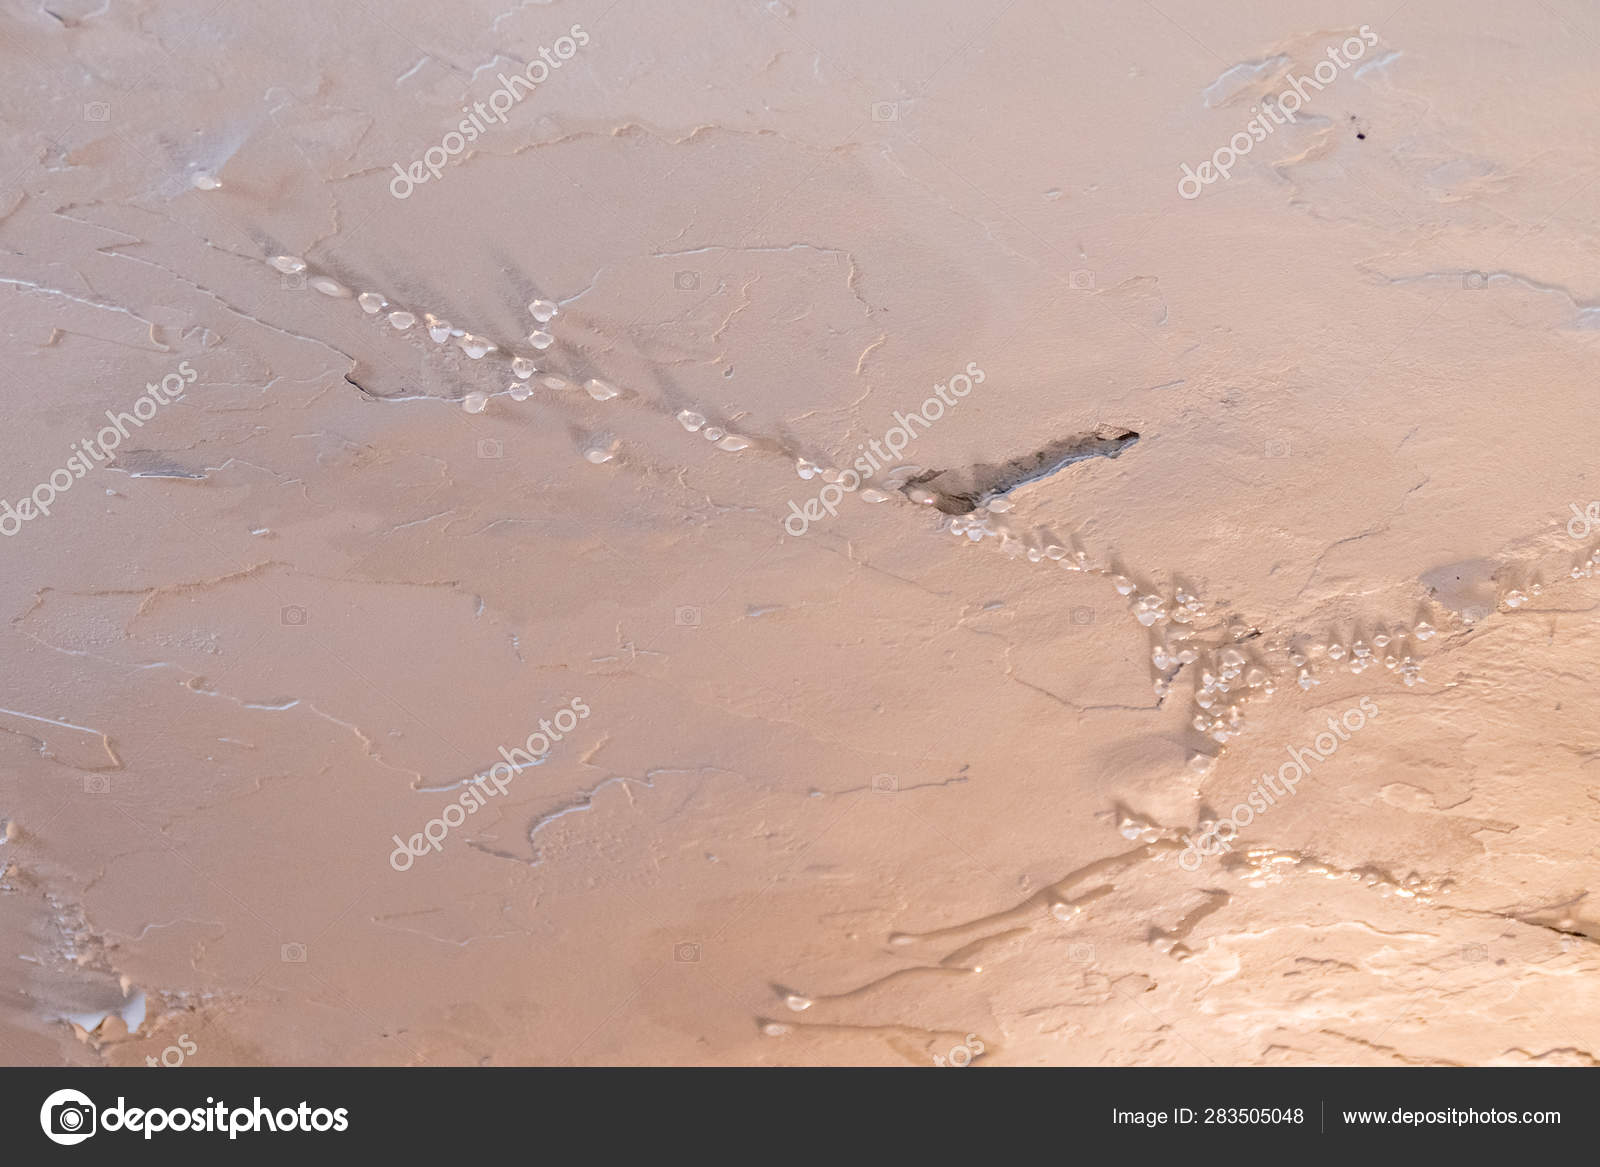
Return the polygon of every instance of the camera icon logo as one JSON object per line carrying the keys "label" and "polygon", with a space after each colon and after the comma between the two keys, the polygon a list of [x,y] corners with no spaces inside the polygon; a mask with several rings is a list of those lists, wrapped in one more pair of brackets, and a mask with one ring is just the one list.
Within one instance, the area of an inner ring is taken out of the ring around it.
{"label": "camera icon logo", "polygon": [[40,1119],[42,1130],[50,1140],[60,1145],[75,1145],[94,1135],[97,1128],[97,1107],[87,1096],[77,1090],[63,1089],[51,1093],[41,1106]]}
{"label": "camera icon logo", "polygon": [[1482,290],[1487,287],[1488,277],[1486,273],[1479,271],[1468,271],[1462,275],[1462,287],[1467,290]]}
{"label": "camera icon logo", "polygon": [[477,456],[481,459],[502,459],[504,454],[503,444],[499,439],[489,438],[482,438],[477,441]]}
{"label": "camera icon logo", "polygon": [[698,628],[701,624],[701,611],[698,607],[686,606],[681,606],[675,609],[675,623],[681,627]]}
{"label": "camera icon logo", "polygon": [[1095,276],[1093,271],[1086,269],[1076,269],[1069,272],[1069,285],[1074,290],[1093,290],[1095,286]]}
{"label": "camera icon logo", "polygon": [[871,119],[876,122],[892,122],[898,120],[898,102],[881,101],[871,104]]}
{"label": "camera icon logo", "polygon": [[1487,947],[1481,944],[1475,944],[1464,947],[1461,954],[1463,960],[1469,963],[1479,963],[1489,960],[1489,955]]}
{"label": "camera icon logo", "polygon": [[674,960],[679,963],[699,963],[701,956],[701,945],[697,943],[683,942],[674,945]]}
{"label": "camera icon logo", "polygon": [[700,275],[697,271],[687,270],[681,270],[674,273],[674,287],[679,290],[698,290],[700,286]]}
{"label": "camera icon logo", "polygon": [[284,290],[297,291],[305,289],[307,287],[305,273],[286,273],[281,276],[281,285]]}
{"label": "camera icon logo", "polygon": [[307,947],[301,943],[292,942],[281,945],[280,952],[280,957],[283,962],[294,963],[304,963],[307,958]]}
{"label": "camera icon logo", "polygon": [[1077,943],[1069,946],[1068,958],[1072,963],[1091,964],[1095,961],[1095,950],[1093,944]]}
{"label": "camera icon logo", "polygon": [[307,611],[304,607],[296,605],[282,607],[280,616],[282,624],[286,626],[303,626],[307,623],[308,615]]}
{"label": "camera icon logo", "polygon": [[1269,439],[1264,442],[1264,457],[1271,459],[1289,458],[1291,450],[1290,443],[1283,439]]}
{"label": "camera icon logo", "polygon": [[84,776],[83,787],[85,793],[94,794],[107,794],[110,790],[110,778],[104,775],[93,774]]}
{"label": "camera icon logo", "polygon": [[1080,606],[1071,610],[1070,618],[1073,625],[1087,626],[1094,623],[1095,617],[1095,608]]}
{"label": "camera icon logo", "polygon": [[878,774],[873,777],[871,787],[875,793],[895,793],[898,789],[898,782],[894,775],[887,774]]}
{"label": "camera icon logo", "polygon": [[110,114],[110,107],[108,103],[102,102],[89,102],[83,106],[83,120],[90,122],[105,122],[109,120]]}

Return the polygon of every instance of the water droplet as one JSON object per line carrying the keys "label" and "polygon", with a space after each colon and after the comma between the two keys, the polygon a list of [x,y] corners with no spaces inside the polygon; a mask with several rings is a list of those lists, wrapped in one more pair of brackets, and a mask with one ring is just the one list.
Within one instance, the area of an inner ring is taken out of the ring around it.
{"label": "water droplet", "polygon": [[916,465],[902,464],[886,472],[880,480],[885,490],[900,490],[908,480],[922,472],[922,468]]}
{"label": "water droplet", "polygon": [[488,403],[488,396],[481,392],[470,392],[463,398],[462,405],[466,412],[477,414],[484,412]]}
{"label": "water droplet", "polygon": [[889,495],[875,488],[869,487],[861,490],[859,496],[862,500],[872,503],[881,503],[889,500]]}
{"label": "water droplet", "polygon": [[533,392],[531,388],[525,381],[514,381],[509,384],[507,391],[510,397],[515,401],[523,401],[529,398]]}
{"label": "water droplet", "polygon": [[535,320],[541,323],[546,323],[553,319],[559,312],[558,304],[546,299],[537,299],[528,304],[528,310]]}
{"label": "water droplet", "polygon": [[715,442],[720,441],[725,436],[725,432],[722,428],[715,426],[707,426],[701,433],[707,440]]}
{"label": "water droplet", "polygon": [[1133,582],[1125,576],[1119,574],[1112,577],[1111,581],[1116,591],[1122,595],[1130,595],[1134,590],[1135,586]]}
{"label": "water droplet", "polygon": [[415,316],[409,311],[394,311],[389,314],[388,319],[391,325],[397,330],[403,331],[410,328],[415,322]]}
{"label": "water droplet", "polygon": [[368,314],[377,314],[387,305],[382,295],[371,292],[363,292],[357,297],[357,301],[362,310]]}
{"label": "water droplet", "polygon": [[692,433],[697,431],[705,425],[706,419],[703,415],[691,410],[685,409],[678,412],[676,416],[678,421],[687,431]]}
{"label": "water droplet", "polygon": [[805,458],[798,458],[796,462],[797,475],[804,480],[810,480],[819,473],[819,467]]}
{"label": "water droplet", "polygon": [[748,440],[741,436],[733,434],[729,434],[717,443],[719,449],[730,452],[736,452],[746,449],[750,444]]}
{"label": "water droplet", "polygon": [[619,390],[607,382],[599,379],[589,379],[584,386],[586,391],[595,401],[604,401],[612,399],[619,395]]}
{"label": "water droplet", "polygon": [[524,379],[531,377],[533,373],[537,371],[533,362],[526,357],[514,357],[511,363],[511,368],[514,376]]}
{"label": "water droplet", "polygon": [[541,382],[547,387],[554,390],[564,390],[572,388],[571,383],[564,378],[556,375],[545,375],[540,378]]}
{"label": "water droplet", "polygon": [[194,187],[203,190],[213,190],[221,187],[221,182],[209,173],[199,172],[192,176],[191,181]]}
{"label": "water droplet", "polygon": [[429,335],[436,343],[444,343],[449,340],[451,332],[451,324],[446,320],[428,314],[426,318]]}
{"label": "water droplet", "polygon": [[297,274],[306,270],[307,265],[305,260],[296,256],[282,255],[271,258],[269,262],[272,267],[285,274]]}
{"label": "water droplet", "polygon": [[792,1031],[792,1027],[788,1025],[778,1022],[769,1021],[762,1024],[761,1031],[764,1035],[776,1037],[786,1035]]}
{"label": "water droplet", "polygon": [[785,1003],[788,1008],[796,1012],[800,1012],[812,1006],[813,1001],[800,995],[790,993],[784,999]]}
{"label": "water droplet", "polygon": [[528,343],[537,350],[542,351],[547,349],[554,343],[554,337],[549,333],[542,330],[537,330],[530,333],[527,338]]}
{"label": "water droplet", "polygon": [[310,280],[309,284],[314,290],[329,296],[339,298],[349,298],[352,294],[351,290],[337,281],[325,276],[318,276]]}
{"label": "water droplet", "polygon": [[485,339],[466,332],[459,340],[458,344],[469,358],[476,360],[481,358],[489,352],[495,350],[497,346]]}

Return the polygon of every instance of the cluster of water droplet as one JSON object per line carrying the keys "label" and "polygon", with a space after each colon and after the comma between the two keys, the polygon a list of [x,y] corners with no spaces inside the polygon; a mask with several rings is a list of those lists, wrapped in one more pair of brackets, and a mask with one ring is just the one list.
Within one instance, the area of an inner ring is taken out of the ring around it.
{"label": "cluster of water droplet", "polygon": [[686,408],[676,413],[676,418],[685,431],[692,433],[699,433],[705,439],[714,443],[718,449],[729,452],[738,452],[748,448],[751,444],[750,439],[736,433],[729,432],[725,427],[709,423],[707,418],[704,414]]}
{"label": "cluster of water droplet", "polygon": [[1342,667],[1357,675],[1376,665],[1397,673],[1408,687],[1424,681],[1414,642],[1425,642],[1436,634],[1434,627],[1423,617],[1409,629],[1405,624],[1379,625],[1368,643],[1359,627],[1354,631],[1348,645],[1335,634],[1325,643],[1318,641],[1297,641],[1289,650],[1290,663],[1298,670],[1298,682],[1303,689],[1309,689],[1321,683],[1314,658],[1327,662],[1328,667]]}
{"label": "cluster of water droplet", "polygon": [[[1356,675],[1377,664],[1397,674],[1408,687],[1424,681],[1415,643],[1427,641],[1437,633],[1421,616],[1412,627],[1396,624],[1379,626],[1368,641],[1359,628],[1347,644],[1336,635],[1326,639],[1262,637],[1260,631],[1237,619],[1225,624],[1215,618],[1205,601],[1179,584],[1168,595],[1155,588],[1144,588],[1115,567],[1094,565],[1075,536],[1063,540],[1042,527],[1018,536],[1003,517],[1012,510],[1009,500],[997,497],[966,515],[946,517],[943,528],[974,542],[997,537],[1003,553],[1035,563],[1056,563],[1061,569],[1105,575],[1118,595],[1127,598],[1133,619],[1150,633],[1153,693],[1160,699],[1169,696],[1183,666],[1196,666],[1191,726],[1215,745],[1190,757],[1190,770],[1203,777],[1221,751],[1245,730],[1245,705],[1252,700],[1271,698],[1286,672],[1306,691],[1320,683],[1317,669],[1341,664]],[[1590,562],[1600,566],[1599,549]]]}
{"label": "cluster of water droplet", "polygon": [[1224,868],[1251,886],[1262,887],[1283,883],[1289,876],[1302,875],[1366,886],[1380,896],[1415,900],[1421,903],[1431,903],[1436,896],[1449,894],[1456,884],[1452,878],[1432,879],[1413,871],[1402,877],[1380,867],[1369,864],[1347,869],[1297,852],[1266,848],[1251,848],[1232,853],[1223,860]]}
{"label": "cluster of water droplet", "polygon": [[[376,317],[381,314],[396,331],[407,332],[420,321],[431,340],[438,344],[455,344],[472,361],[500,352],[502,347],[484,336],[472,333],[431,312],[418,312],[391,303],[382,293],[372,291],[356,292],[324,273],[308,276],[305,285],[320,293],[336,299],[353,299],[365,314]],[[559,315],[559,305],[549,299],[535,299],[526,307],[538,326],[526,336],[527,345],[539,353],[553,346],[555,338],[545,327]],[[532,396],[532,378],[542,371],[529,355],[511,354],[509,361],[512,378],[505,393],[518,403]],[[301,257],[282,255],[270,258],[269,265],[285,275],[305,275],[309,265]],[[591,379],[582,386],[595,401],[606,401],[618,396],[621,391],[603,380]],[[463,395],[462,406],[468,413],[483,413],[488,406],[491,395],[477,390]],[[538,380],[548,388],[559,391],[572,388],[572,382],[555,374],[542,374]]]}
{"label": "cluster of water droplet", "polygon": [[1574,580],[1582,578],[1593,578],[1600,566],[1600,547],[1597,547],[1578,560],[1570,570],[1570,578]]}

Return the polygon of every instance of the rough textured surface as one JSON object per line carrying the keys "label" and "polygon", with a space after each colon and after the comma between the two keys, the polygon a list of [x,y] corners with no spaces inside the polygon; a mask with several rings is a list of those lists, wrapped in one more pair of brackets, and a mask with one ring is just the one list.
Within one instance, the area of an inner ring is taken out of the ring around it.
{"label": "rough textured surface", "polygon": [[[1118,4],[881,0],[395,4],[181,1],[0,7],[0,299],[9,403],[0,494],[13,506],[67,467],[48,515],[1,520],[0,1047],[10,1063],[139,1064],[186,1039],[193,1064],[926,1063],[976,1039],[979,1064],[1595,1064],[1600,1055],[1597,665],[1593,440],[1600,158],[1592,84],[1600,16],[1591,5]],[[1177,181],[1364,25],[1376,43],[1195,199]],[[546,49],[546,77],[452,157],[447,134]],[[577,703],[589,713],[493,786],[472,780]],[[106,464],[73,449],[174,374]],[[491,791],[420,856],[394,850],[471,790]],[[875,442],[900,448],[856,491],[832,480]]]}

